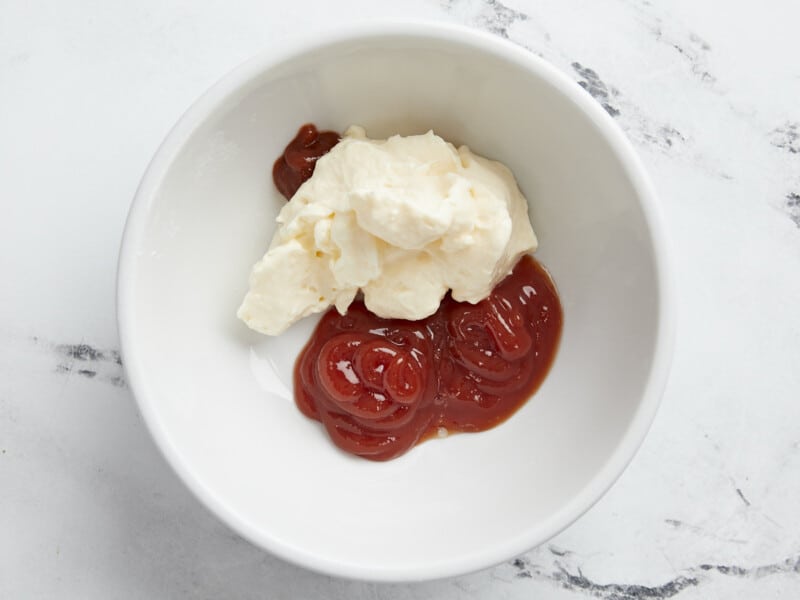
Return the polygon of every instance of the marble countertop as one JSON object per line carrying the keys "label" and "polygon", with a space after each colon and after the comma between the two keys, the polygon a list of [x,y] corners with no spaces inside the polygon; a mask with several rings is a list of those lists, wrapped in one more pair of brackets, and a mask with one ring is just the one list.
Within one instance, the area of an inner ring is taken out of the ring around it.
{"label": "marble countertop", "polygon": [[[586,2],[549,0],[411,0],[390,3],[367,0],[271,2],[203,0],[77,1],[5,2],[0,23],[0,276],[0,598],[326,598],[333,599],[492,598],[613,599],[800,598],[800,87],[799,4],[792,0],[757,3],[637,0]],[[378,585],[332,579],[287,564],[242,541],[195,500],[165,464],[139,418],[120,365],[114,303],[117,250],[128,207],[141,174],[164,134],[193,99],[234,65],[302,27],[332,27],[355,18],[422,18],[462,23],[505,37],[544,57],[576,80],[612,114],[639,150],[660,194],[674,251],[680,307],[675,361],[661,410],[641,451],[613,489],[579,521],[548,543],[504,564],[465,577],[413,585]]]}

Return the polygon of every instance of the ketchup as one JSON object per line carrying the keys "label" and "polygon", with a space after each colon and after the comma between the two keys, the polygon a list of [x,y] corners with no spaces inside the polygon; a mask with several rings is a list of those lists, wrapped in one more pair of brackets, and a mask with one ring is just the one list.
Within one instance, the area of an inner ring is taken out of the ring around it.
{"label": "ketchup", "polygon": [[339,134],[333,131],[318,131],[315,125],[308,123],[300,127],[296,136],[286,147],[283,154],[275,161],[273,168],[273,180],[280,193],[288,200],[293,196],[302,183],[311,177],[317,160],[337,144],[340,139]]}
{"label": "ketchup", "polygon": [[446,296],[435,314],[421,321],[379,318],[368,311],[361,301],[354,302],[344,316],[332,309],[325,314],[295,364],[294,383],[296,403],[304,415],[322,422],[334,443],[345,451],[373,460],[389,460],[404,453],[417,443],[436,436],[442,428],[448,433],[481,431],[494,427],[512,415],[537,390],[553,362],[561,332],[562,312],[555,286],[545,269],[531,256],[523,256],[510,275],[494,288],[490,296],[477,304],[459,303]]}

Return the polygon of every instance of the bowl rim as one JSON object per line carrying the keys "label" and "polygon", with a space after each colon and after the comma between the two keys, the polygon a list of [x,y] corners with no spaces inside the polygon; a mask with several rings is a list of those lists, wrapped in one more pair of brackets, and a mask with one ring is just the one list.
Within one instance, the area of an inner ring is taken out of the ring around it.
{"label": "bowl rim", "polygon": [[[493,35],[461,25],[427,21],[373,21],[295,35],[245,61],[216,82],[188,108],[166,136],[147,167],[130,206],[121,243],[117,274],[117,324],[125,374],[143,420],[166,462],[203,505],[244,538],[284,560],[324,574],[351,579],[384,582],[422,581],[461,575],[493,566],[530,550],[558,534],[591,508],[615,483],[641,446],[656,414],[669,373],[675,340],[676,301],[663,216],[653,185],[635,149],[616,122],[583,88],[554,66],[527,49]],[[517,536],[488,548],[430,563],[407,566],[357,564],[307,551],[259,530],[243,515],[231,509],[185,465],[158,415],[146,372],[136,354],[134,313],[137,249],[144,234],[146,221],[166,173],[197,127],[232,94],[264,72],[302,54],[348,41],[384,37],[422,37],[469,46],[524,68],[570,99],[591,121],[616,154],[638,198],[653,245],[658,295],[658,319],[654,352],[642,398],[626,430],[608,460],[583,488],[547,520],[532,527],[523,527]]]}

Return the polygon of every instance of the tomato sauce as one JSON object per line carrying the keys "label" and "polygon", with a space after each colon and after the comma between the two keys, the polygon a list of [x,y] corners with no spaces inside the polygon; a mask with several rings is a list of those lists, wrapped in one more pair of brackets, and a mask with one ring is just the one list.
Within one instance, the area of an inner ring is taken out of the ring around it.
{"label": "tomato sauce", "polygon": [[343,316],[333,309],[325,314],[296,362],[294,377],[295,399],[301,411],[309,417],[322,422],[334,443],[345,451],[373,460],[387,460],[399,456],[420,442],[445,432],[478,432],[494,427],[512,415],[539,387],[554,360],[561,332],[562,312],[555,286],[545,269],[531,256],[523,256],[511,274],[496,287],[488,298],[474,305],[456,302],[448,294],[435,314],[421,321],[382,319],[369,312],[361,302],[354,302]]}

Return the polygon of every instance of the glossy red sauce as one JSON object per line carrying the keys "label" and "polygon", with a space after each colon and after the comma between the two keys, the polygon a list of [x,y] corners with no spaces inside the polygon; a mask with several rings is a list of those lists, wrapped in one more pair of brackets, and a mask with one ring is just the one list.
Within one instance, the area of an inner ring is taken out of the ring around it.
{"label": "glossy red sauce", "polygon": [[318,131],[315,125],[309,123],[300,127],[297,134],[274,164],[273,169],[273,180],[280,193],[288,200],[293,196],[302,183],[312,176],[317,160],[337,144],[340,139],[339,134],[333,131]]}
{"label": "glossy red sauce", "polygon": [[294,382],[296,402],[304,415],[322,422],[334,443],[345,451],[373,460],[386,460],[397,457],[421,441],[437,436],[442,427],[448,432],[475,432],[492,428],[512,415],[539,387],[554,360],[562,325],[562,310],[554,284],[545,269],[533,258],[525,255],[488,298],[477,304],[459,303],[446,296],[435,314],[421,321],[385,320],[370,313],[361,302],[354,302],[343,317],[334,308],[325,314],[295,364]]}

